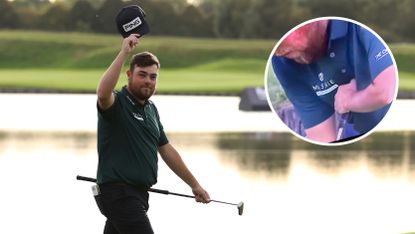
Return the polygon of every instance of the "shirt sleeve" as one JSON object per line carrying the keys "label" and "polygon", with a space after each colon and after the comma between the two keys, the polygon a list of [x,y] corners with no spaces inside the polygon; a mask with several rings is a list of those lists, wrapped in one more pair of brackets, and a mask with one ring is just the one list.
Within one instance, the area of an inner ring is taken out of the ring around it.
{"label": "shirt sleeve", "polygon": [[114,102],[108,109],[104,110],[102,110],[99,106],[97,101],[97,106],[98,116],[99,118],[107,120],[111,120],[115,119],[118,112],[117,109],[121,108],[120,107],[118,92],[114,92]]}
{"label": "shirt sleeve", "polygon": [[361,27],[357,30],[360,41],[363,45],[363,46],[367,53],[367,58],[369,67],[371,82],[384,70],[389,66],[393,65],[393,61],[390,52],[383,42],[370,31]]}
{"label": "shirt sleeve", "polygon": [[305,129],[307,129],[319,124],[334,114],[334,109],[326,103],[317,97],[314,91],[303,82],[301,80],[308,78],[306,72],[301,72],[299,67],[290,60],[281,57],[273,56],[272,61],[274,72],[284,90],[287,97],[293,105],[296,112],[302,121]]}
{"label": "shirt sleeve", "polygon": [[159,120],[160,135],[159,139],[159,143],[158,145],[159,147],[164,145],[168,143],[169,143],[168,139],[165,133],[162,125],[160,121]]}

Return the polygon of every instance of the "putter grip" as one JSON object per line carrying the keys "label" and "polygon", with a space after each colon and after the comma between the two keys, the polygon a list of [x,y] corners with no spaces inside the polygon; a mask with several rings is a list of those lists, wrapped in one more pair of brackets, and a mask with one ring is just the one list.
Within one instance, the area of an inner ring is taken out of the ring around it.
{"label": "putter grip", "polygon": [[[163,194],[166,194],[167,195],[171,193],[167,190],[163,190],[159,189],[149,188],[148,191],[151,192]],[[87,181],[92,182],[96,182],[98,181],[94,178],[86,177],[78,175],[77,175],[76,179],[79,180]]]}
{"label": "putter grip", "polygon": [[148,191],[151,192],[157,193],[164,194],[168,195],[169,193],[169,191],[167,190],[163,190],[159,189],[149,188]]}
{"label": "putter grip", "polygon": [[87,181],[91,182],[95,182],[98,181],[94,178],[86,177],[77,175],[76,179],[79,180]]}

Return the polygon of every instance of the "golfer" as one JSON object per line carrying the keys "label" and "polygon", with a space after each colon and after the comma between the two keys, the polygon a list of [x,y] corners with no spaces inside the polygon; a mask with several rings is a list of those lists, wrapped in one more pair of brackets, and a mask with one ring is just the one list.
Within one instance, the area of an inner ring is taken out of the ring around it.
{"label": "golfer", "polygon": [[288,98],[292,103],[297,114],[300,118],[304,126],[307,138],[319,142],[331,142],[339,139],[336,124],[335,112],[343,114],[344,128],[341,138],[351,138],[364,134],[374,128],[384,116],[388,110],[394,98],[396,81],[395,70],[391,56],[383,43],[369,31],[358,25],[348,21],[333,19],[323,19],[306,24],[291,32],[278,46],[272,59],[273,69]]}
{"label": "golfer", "polygon": [[132,34],[123,40],[122,47],[115,59],[103,75],[97,88],[98,104],[98,149],[99,159],[97,175],[97,182],[101,192],[97,201],[101,211],[107,218],[104,231],[105,234],[120,233],[154,233],[146,213],[149,207],[148,202],[149,195],[147,189],[157,182],[157,172],[158,152],[171,170],[190,186],[198,202],[208,203],[210,199],[209,195],[201,186],[183,162],[180,155],[169,142],[163,129],[156,106],[149,99],[155,91],[160,65],[158,59],[151,53],[145,52],[134,55],[131,60],[129,69],[127,72],[128,84],[119,91],[113,91],[119,79],[121,69],[127,57],[139,43],[138,34]]}

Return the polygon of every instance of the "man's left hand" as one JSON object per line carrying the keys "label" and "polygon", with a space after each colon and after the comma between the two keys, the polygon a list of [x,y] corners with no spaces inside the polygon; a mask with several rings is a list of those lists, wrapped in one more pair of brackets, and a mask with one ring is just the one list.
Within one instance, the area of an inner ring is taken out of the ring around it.
{"label": "man's left hand", "polygon": [[353,79],[347,84],[339,86],[337,92],[335,96],[334,105],[335,111],[341,114],[346,113],[351,111],[350,108],[350,104],[349,106],[350,101],[357,91],[356,83],[356,79]]}
{"label": "man's left hand", "polygon": [[198,187],[192,188],[192,191],[195,196],[195,198],[197,202],[208,203],[210,202],[210,197],[208,193],[200,186],[196,186]]}

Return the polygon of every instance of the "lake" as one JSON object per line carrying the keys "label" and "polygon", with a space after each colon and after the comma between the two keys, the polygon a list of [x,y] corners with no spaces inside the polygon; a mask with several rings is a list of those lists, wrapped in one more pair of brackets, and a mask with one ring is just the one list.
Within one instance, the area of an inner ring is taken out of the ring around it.
{"label": "lake", "polygon": [[[199,204],[190,199],[168,195],[151,194],[149,216],[156,233],[206,234],[217,233],[231,233],[334,234],[394,234],[415,231],[414,213],[415,207],[415,131],[391,131],[374,133],[361,141],[341,147],[319,147],[299,140],[288,133],[258,131],[254,132],[211,133],[168,133],[169,139],[182,155],[188,166],[214,199],[237,203],[244,200],[245,208],[243,216],[238,216],[236,207],[222,204]],[[0,132],[0,177],[2,186],[0,196],[0,233],[102,233],[105,218],[98,211],[90,189],[91,183],[74,180],[77,175],[95,177],[97,161],[95,133],[88,131],[70,132],[4,131]],[[191,193],[188,187],[169,170],[161,160],[159,166],[159,182],[153,187],[187,194]]]}
{"label": "lake", "polygon": [[[165,130],[169,132],[180,133],[189,133],[208,132],[212,133],[223,132],[288,132],[288,127],[274,114],[270,112],[245,112],[238,109],[240,97],[214,96],[189,96],[155,95],[152,99],[158,108]],[[3,110],[0,116],[0,130],[7,131],[61,132],[95,132],[97,119],[96,108],[96,96],[92,94],[34,94],[0,93],[0,104]],[[411,111],[415,105],[415,100],[400,100],[395,100],[386,116],[375,129],[381,131],[415,131],[415,112]]]}

